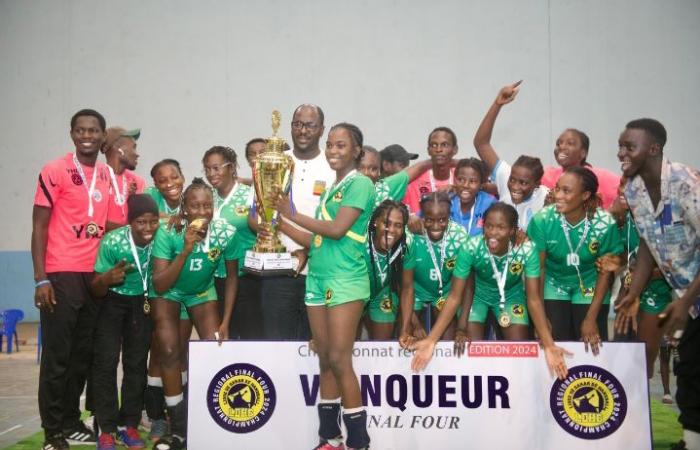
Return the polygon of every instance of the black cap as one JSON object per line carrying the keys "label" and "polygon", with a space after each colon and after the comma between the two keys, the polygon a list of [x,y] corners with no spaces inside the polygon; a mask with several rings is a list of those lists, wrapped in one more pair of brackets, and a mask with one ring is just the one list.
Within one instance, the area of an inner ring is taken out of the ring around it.
{"label": "black cap", "polygon": [[407,152],[401,145],[393,144],[386,147],[379,152],[382,161],[393,162],[402,162],[407,164],[408,161],[417,159],[419,156],[418,154],[412,153]]}
{"label": "black cap", "polygon": [[129,223],[144,214],[148,213],[152,213],[158,216],[159,214],[158,207],[153,198],[147,194],[134,194],[129,196],[127,201],[128,211],[128,221]]}

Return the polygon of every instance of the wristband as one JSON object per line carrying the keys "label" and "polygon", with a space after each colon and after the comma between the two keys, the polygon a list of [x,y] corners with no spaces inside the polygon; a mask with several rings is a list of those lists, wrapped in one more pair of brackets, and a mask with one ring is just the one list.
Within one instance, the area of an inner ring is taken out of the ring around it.
{"label": "wristband", "polygon": [[51,281],[47,279],[42,279],[44,280],[40,280],[35,283],[35,288],[37,288],[44,285],[49,284],[51,284]]}

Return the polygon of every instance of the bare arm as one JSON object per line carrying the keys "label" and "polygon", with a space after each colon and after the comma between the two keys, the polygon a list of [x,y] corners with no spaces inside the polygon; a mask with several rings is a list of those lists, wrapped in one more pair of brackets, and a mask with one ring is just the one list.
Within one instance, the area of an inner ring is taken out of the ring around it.
{"label": "bare arm", "polygon": [[121,260],[113,267],[109,270],[103,273],[96,273],[91,282],[90,291],[94,297],[100,298],[106,295],[110,286],[122,284],[125,278],[126,272],[129,268],[129,266],[125,260]]}
{"label": "bare arm", "polygon": [[224,308],[222,320],[219,330],[219,340],[227,339],[229,327],[237,293],[238,283],[238,260],[226,260],[225,262],[227,275],[225,281]]}
{"label": "bare arm", "polygon": [[413,181],[424,173],[432,167],[432,162],[429,158],[428,160],[418,162],[415,164],[411,165],[404,170],[407,174],[409,178],[409,183]]}
{"label": "bare arm", "polygon": [[402,275],[402,279],[399,311],[401,320],[399,336],[402,337],[411,333],[411,319],[413,315],[413,311],[415,299],[414,282],[414,269],[404,269]]}
{"label": "bare arm", "polygon": [[499,92],[496,98],[483,119],[475,135],[473,143],[478,155],[487,166],[489,171],[492,172],[499,160],[497,153],[490,143],[495,122],[502,106],[513,101],[518,94],[519,88],[518,88],[522,81],[503,87]]}
{"label": "bare arm", "polygon": [[37,307],[52,312],[56,301],[55,294],[50,283],[44,281],[48,279],[45,270],[45,257],[48,238],[48,226],[52,210],[50,208],[36,205],[33,207],[32,224],[31,249],[35,282],[45,282],[35,288],[34,300]]}
{"label": "bare arm", "polygon": [[286,218],[315,234],[319,234],[332,239],[339,239],[343,237],[359,217],[362,211],[352,207],[340,207],[336,216],[333,220],[329,221],[315,219],[300,213],[291,214],[291,211],[283,211]]}
{"label": "bare arm", "polygon": [[172,287],[176,282],[181,272],[188,257],[192,251],[195,243],[201,240],[202,236],[192,228],[188,227],[185,232],[183,251],[180,253],[171,261],[159,258],[154,258],[153,263],[153,271],[152,278],[154,288],[157,294],[162,294]]}
{"label": "bare arm", "polygon": [[605,295],[611,286],[614,276],[612,272],[600,271],[597,276],[594,294],[592,301],[588,309],[585,317],[581,325],[581,335],[587,352],[590,343],[591,350],[594,355],[599,354],[599,345],[601,345],[600,332],[597,325],[597,318],[604,300]]}

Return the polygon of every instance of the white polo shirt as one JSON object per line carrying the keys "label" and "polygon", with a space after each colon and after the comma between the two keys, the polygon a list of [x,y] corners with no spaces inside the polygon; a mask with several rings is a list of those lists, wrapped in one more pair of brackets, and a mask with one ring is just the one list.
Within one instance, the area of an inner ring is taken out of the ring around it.
{"label": "white polo shirt", "polygon": [[500,201],[514,206],[519,216],[519,227],[523,230],[527,230],[528,223],[534,214],[543,208],[549,189],[543,185],[535,188],[529,197],[519,204],[514,204],[511,198],[510,192],[508,188],[508,182],[511,170],[511,166],[503,160],[499,160],[492,173],[491,177],[497,187]]}
{"label": "white polo shirt", "polygon": [[[294,204],[297,212],[298,212],[313,218],[322,194],[326,188],[330,187],[335,180],[337,174],[329,166],[323,150],[314,159],[298,159],[291,150],[289,153],[294,162],[294,173],[292,181],[292,195]],[[282,244],[286,247],[288,252],[303,248],[284,234],[280,232],[280,237]],[[307,266],[300,274],[307,275]],[[288,223],[298,228],[304,229],[291,222]]]}

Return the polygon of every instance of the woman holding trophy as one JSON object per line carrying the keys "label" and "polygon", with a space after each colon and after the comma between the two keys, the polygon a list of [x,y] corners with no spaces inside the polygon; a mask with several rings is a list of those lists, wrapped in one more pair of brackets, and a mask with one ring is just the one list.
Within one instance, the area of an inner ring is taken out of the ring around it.
{"label": "woman holding trophy", "polygon": [[[371,180],[355,170],[356,166],[362,155],[363,135],[357,126],[341,122],[330,129],[326,145],[325,155],[330,166],[336,173],[336,180],[323,194],[314,218],[296,212],[288,198],[280,193],[275,205],[281,216],[281,230],[310,249],[305,301],[314,341],[320,364],[319,445],[315,448],[321,450],[344,449],[340,425],[341,401],[343,409],[343,417],[348,433],[346,442],[348,449],[368,448],[370,440],[367,431],[367,415],[362,405],[358,379],[352,367],[352,350],[359,321],[370,295],[370,285],[367,265],[364,258],[367,226],[374,207],[375,190]],[[289,221],[306,229],[311,233],[301,231],[284,221]]]}

